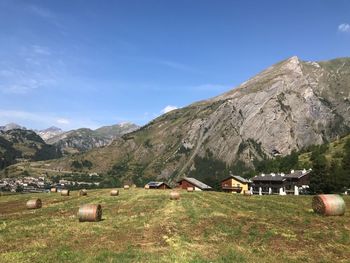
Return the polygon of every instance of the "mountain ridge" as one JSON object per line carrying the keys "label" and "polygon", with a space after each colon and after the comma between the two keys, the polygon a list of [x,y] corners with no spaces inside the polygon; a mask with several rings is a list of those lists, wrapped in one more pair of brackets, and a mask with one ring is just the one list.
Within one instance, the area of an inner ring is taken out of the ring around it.
{"label": "mountain ridge", "polygon": [[350,94],[349,86],[350,80],[350,58],[345,58],[322,62],[303,61],[294,56],[269,67],[232,90],[210,99],[200,101],[162,115],[139,129],[113,141],[110,145],[81,154],[53,161],[48,164],[56,169],[69,169],[72,161],[88,160],[93,164],[91,169],[100,172],[107,172],[121,178],[132,178],[133,176],[154,177],[171,180],[197,169],[198,159],[206,157],[223,162],[228,166],[241,164],[251,167],[254,161],[272,157],[275,152],[286,155],[293,151],[315,144],[321,144],[350,132],[349,102]]}

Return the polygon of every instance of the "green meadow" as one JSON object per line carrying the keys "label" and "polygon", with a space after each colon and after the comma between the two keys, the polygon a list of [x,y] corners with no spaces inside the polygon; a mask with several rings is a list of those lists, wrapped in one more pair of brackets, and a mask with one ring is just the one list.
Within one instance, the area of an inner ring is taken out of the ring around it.
{"label": "green meadow", "polygon": [[[220,262],[350,262],[350,211],[346,212],[344,216],[334,217],[326,217],[315,214],[311,208],[311,196],[245,196],[216,192],[200,192],[188,193],[182,190],[180,200],[169,200],[169,190],[147,190],[135,188],[128,190],[120,189],[120,196],[113,197],[109,195],[110,189],[88,191],[88,196],[78,196],[78,192],[71,192],[70,196],[64,197],[57,193],[28,194],[0,196],[0,262]],[[77,215],[78,209],[81,204],[101,204],[103,211],[102,221],[79,223]],[[42,209],[32,210],[26,209],[26,201],[32,198],[41,198],[43,205]],[[347,207],[350,208],[350,197],[344,197]]]}

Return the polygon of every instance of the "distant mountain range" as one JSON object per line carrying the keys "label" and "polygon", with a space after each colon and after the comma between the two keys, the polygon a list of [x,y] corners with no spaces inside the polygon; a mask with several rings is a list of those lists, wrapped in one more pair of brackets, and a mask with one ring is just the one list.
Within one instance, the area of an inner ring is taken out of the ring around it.
{"label": "distant mountain range", "polygon": [[54,145],[60,149],[63,154],[67,154],[83,152],[94,148],[99,147],[105,146],[109,144],[115,139],[119,138],[123,135],[131,132],[136,130],[140,127],[131,123],[123,123],[114,125],[110,126],[106,126],[93,130],[87,128],[83,128],[66,132],[59,132],[56,130],[57,134],[51,137],[46,140],[47,143]]}
{"label": "distant mountain range", "polygon": [[46,141],[53,137],[54,137],[60,134],[64,133],[65,132],[61,129],[54,126],[53,126],[46,129],[37,131],[36,129],[35,131],[42,139]]}
{"label": "distant mountain range", "polygon": [[9,123],[3,126],[0,126],[0,131],[7,131],[15,129],[22,129],[26,130],[26,128],[15,123]]}
{"label": "distant mountain range", "polygon": [[19,161],[30,161],[47,160],[60,157],[65,154],[84,152],[93,148],[107,145],[117,138],[129,132],[134,131],[140,127],[131,123],[123,123],[110,126],[105,126],[95,130],[84,128],[65,132],[61,129],[54,126],[43,130],[30,130],[24,127],[14,123],[10,123],[0,127],[0,170]]}

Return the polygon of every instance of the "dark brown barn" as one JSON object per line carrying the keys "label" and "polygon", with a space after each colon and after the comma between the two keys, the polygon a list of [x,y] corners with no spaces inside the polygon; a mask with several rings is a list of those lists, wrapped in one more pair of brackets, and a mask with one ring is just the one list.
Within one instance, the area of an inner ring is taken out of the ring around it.
{"label": "dark brown barn", "polygon": [[163,182],[154,182],[153,181],[149,182],[146,186],[148,186],[148,189],[171,189],[171,187],[167,184]]}

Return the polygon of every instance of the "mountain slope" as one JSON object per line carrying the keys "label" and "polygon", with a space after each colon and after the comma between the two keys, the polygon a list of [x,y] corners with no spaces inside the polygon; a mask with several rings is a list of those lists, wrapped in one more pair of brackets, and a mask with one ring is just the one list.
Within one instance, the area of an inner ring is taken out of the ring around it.
{"label": "mountain slope", "polygon": [[59,148],[62,152],[67,154],[74,153],[84,152],[93,148],[105,146],[109,144],[115,139],[120,137],[124,134],[131,132],[139,128],[137,125],[129,123],[123,123],[119,124],[110,126],[105,126],[95,130],[92,130],[87,128],[83,128],[62,133],[52,137],[47,140],[47,143],[54,145]]}
{"label": "mountain slope", "polygon": [[233,165],[239,161],[252,166],[252,161],[270,157],[277,152],[283,155],[289,154],[293,150],[298,150],[311,145],[324,143],[349,132],[350,120],[350,59],[346,58],[316,63],[302,61],[296,57],[292,57],[267,69],[233,90],[214,98],[196,103],[184,108],[172,111],[159,117],[140,129],[124,136],[105,148],[91,150],[85,154],[63,159],[50,164],[54,167],[67,168],[72,160],[90,160],[93,164],[92,170],[109,172],[117,176],[130,177],[137,175],[170,179],[183,175],[196,168],[193,161],[198,157],[209,156],[224,162],[228,165]]}
{"label": "mountain slope", "polygon": [[59,150],[55,147],[51,145],[46,144],[36,133],[30,130],[14,129],[6,131],[0,131],[0,170],[6,167],[19,161],[33,161],[46,160],[58,158],[62,156]]}
{"label": "mountain slope", "polygon": [[53,126],[46,129],[38,131],[36,131],[39,136],[45,141],[47,141],[51,138],[56,136],[64,132],[63,131],[63,130],[54,126]]}

